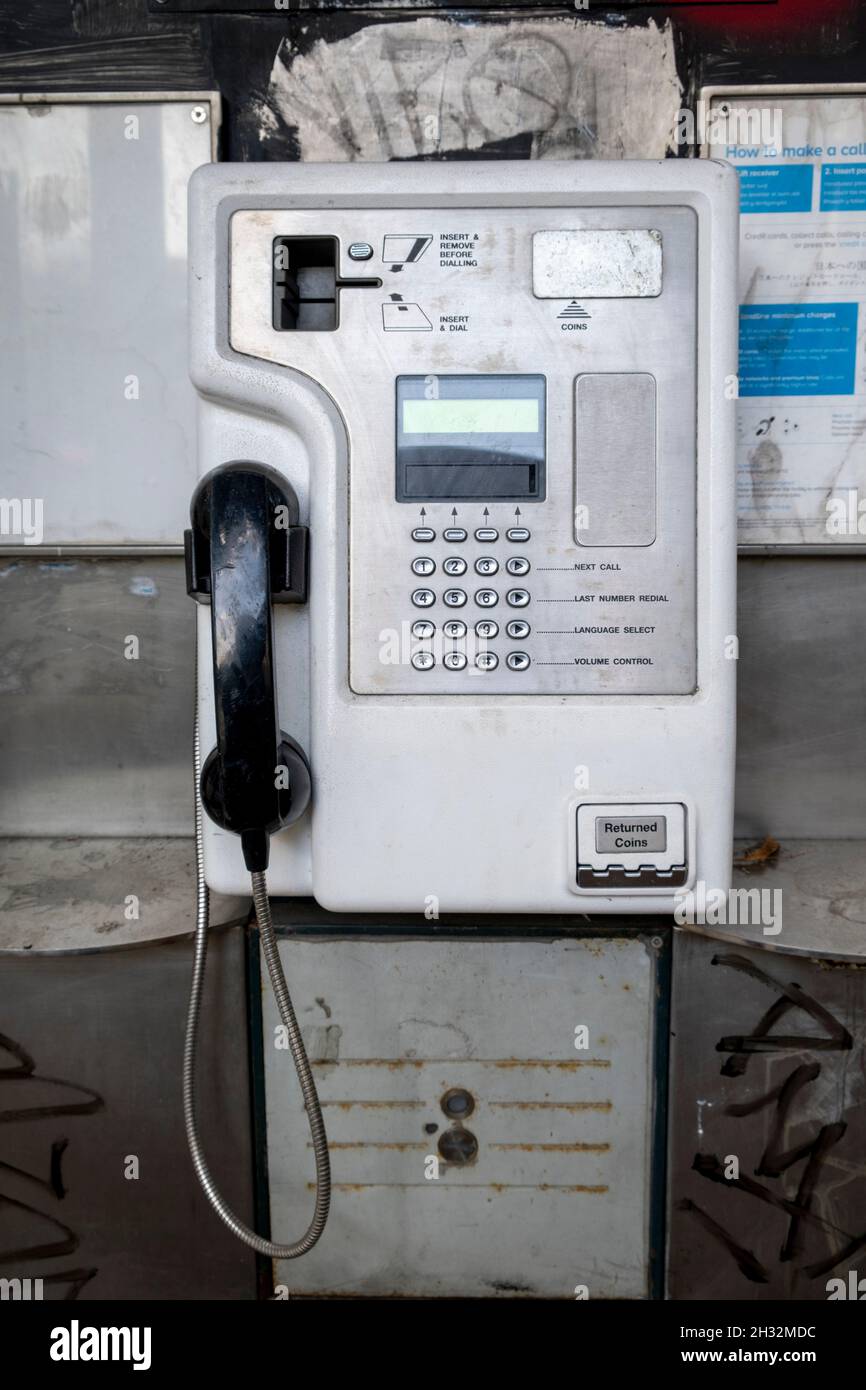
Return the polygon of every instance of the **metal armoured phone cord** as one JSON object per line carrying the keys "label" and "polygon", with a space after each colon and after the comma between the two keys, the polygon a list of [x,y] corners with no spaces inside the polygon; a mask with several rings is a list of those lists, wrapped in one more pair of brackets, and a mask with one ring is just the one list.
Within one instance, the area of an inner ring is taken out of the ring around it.
{"label": "metal armoured phone cord", "polygon": [[203,812],[200,793],[201,753],[198,717],[196,712],[193,741],[195,788],[196,920],[193,973],[186,1028],[183,1067],[183,1101],[186,1135],[195,1172],[211,1206],[233,1234],[261,1255],[274,1259],[294,1259],[308,1252],[319,1241],[329,1214],[331,1185],[328,1143],[315,1083],[299,1029],[278,952],[269,905],[265,873],[251,873],[252,891],[261,943],[281,1022],[285,1025],[312,1135],[316,1172],[315,1210],[306,1233],[294,1244],[279,1244],[258,1236],[233,1213],[220,1194],[209,1171],[197,1131],[195,1112],[195,1068],[201,1000],[205,974],[209,917],[209,895],[203,867]]}

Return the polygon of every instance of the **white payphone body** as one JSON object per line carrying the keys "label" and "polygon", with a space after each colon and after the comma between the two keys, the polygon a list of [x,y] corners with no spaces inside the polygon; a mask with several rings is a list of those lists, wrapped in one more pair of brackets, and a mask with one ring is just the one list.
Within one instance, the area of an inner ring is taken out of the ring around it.
{"label": "white payphone body", "polygon": [[[273,608],[273,652],[280,727],[308,752],[312,789],[308,811],[270,840],[269,889],[275,895],[313,895],[325,909],[417,913],[671,913],[677,896],[697,883],[727,889],[731,862],[735,673],[734,407],[736,362],[737,174],[716,160],[641,163],[545,162],[210,166],[197,171],[191,183],[191,372],[200,397],[199,472],[204,475],[233,459],[257,463],[291,486],[309,536],[308,603]],[[212,889],[243,893],[249,883],[239,836],[205,819],[204,872]],[[217,741],[211,618],[199,608],[198,710],[204,752]]]}

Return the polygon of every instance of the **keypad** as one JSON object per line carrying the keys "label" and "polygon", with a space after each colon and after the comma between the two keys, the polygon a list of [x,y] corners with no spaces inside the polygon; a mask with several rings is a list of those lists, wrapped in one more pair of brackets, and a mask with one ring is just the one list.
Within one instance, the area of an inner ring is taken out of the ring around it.
{"label": "keypad", "polygon": [[[502,665],[515,674],[526,671],[532,666],[531,652],[521,649],[498,652],[487,646],[500,637],[500,624],[491,617],[482,617],[469,624],[461,619],[450,617],[442,623],[437,640],[437,625],[429,619],[417,619],[410,624],[413,638],[432,646],[412,652],[411,665],[418,672],[430,672],[439,664],[446,671],[458,674],[471,665],[484,674],[494,672]],[[483,579],[491,579],[503,569],[512,578],[523,578],[531,573],[531,560],[523,554],[498,555],[494,553],[471,554],[466,557],[454,553],[438,555],[433,551],[410,557],[411,574],[429,579],[439,570],[452,581],[472,572]],[[458,587],[410,588],[411,603],[416,608],[431,608],[438,602],[452,611],[473,603],[476,608],[491,610],[503,599],[510,609],[526,608],[532,600],[528,588],[515,587],[502,591],[489,585],[468,591]],[[462,544],[472,537],[480,546],[494,547],[500,540],[500,530],[494,526],[479,526],[470,532],[463,526],[452,525],[441,530],[441,540],[450,545]],[[504,634],[514,644],[522,644],[530,636],[531,626],[525,619],[514,617],[504,624]],[[513,526],[502,532],[502,539],[514,544],[525,544],[532,537],[528,527]],[[430,544],[436,540],[437,532],[432,526],[418,526],[411,530],[411,539],[418,544]]]}

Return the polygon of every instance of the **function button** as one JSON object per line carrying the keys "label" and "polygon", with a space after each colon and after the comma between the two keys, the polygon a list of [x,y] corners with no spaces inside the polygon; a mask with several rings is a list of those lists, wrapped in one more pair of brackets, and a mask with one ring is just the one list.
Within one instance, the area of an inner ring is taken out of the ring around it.
{"label": "function button", "polygon": [[414,653],[411,659],[411,664],[416,670],[425,671],[432,669],[435,663],[435,659],[433,653],[429,651],[424,650]]}
{"label": "function button", "polygon": [[478,669],[484,671],[493,671],[498,665],[499,658],[495,652],[481,652],[476,657],[475,664]]}
{"label": "function button", "polygon": [[513,639],[522,640],[529,636],[531,631],[530,624],[524,620],[512,620],[508,622],[506,629],[508,636]]}
{"label": "function button", "polygon": [[516,671],[522,671],[527,669],[530,665],[530,658],[527,653],[520,651],[511,651],[506,658],[506,663],[509,669]]}
{"label": "function button", "polygon": [[463,527],[447,527],[443,532],[443,537],[446,541],[454,543],[459,542],[464,542],[467,538],[467,532]]}
{"label": "function button", "polygon": [[436,567],[435,562],[431,557],[417,557],[412,561],[411,568],[413,573],[419,576],[428,576],[434,572]]}
{"label": "function button", "polygon": [[530,538],[530,530],[524,527],[512,527],[507,530],[506,537],[510,542],[519,543],[527,542]]}
{"label": "function button", "polygon": [[443,657],[443,664],[447,669],[456,671],[462,670],[466,667],[467,661],[465,654],[455,651],[449,651]]}
{"label": "function button", "polygon": [[495,606],[498,602],[498,595],[497,591],[487,588],[476,590],[475,597],[475,601],[478,606],[489,608]]}
{"label": "function button", "polygon": [[443,625],[443,633],[448,639],[459,640],[466,636],[467,629],[465,623],[459,620],[448,620]]}
{"label": "function button", "polygon": [[480,527],[475,530],[475,540],[482,543],[493,542],[499,540],[499,533],[497,529],[489,527]]}
{"label": "function button", "polygon": [[483,640],[494,640],[498,635],[499,630],[498,623],[493,620],[480,620],[475,625],[475,632],[476,636]]}
{"label": "function button", "polygon": [[530,562],[525,556],[512,556],[507,560],[506,565],[507,572],[512,575],[519,576],[527,574],[530,570]]}
{"label": "function button", "polygon": [[482,576],[489,576],[497,573],[499,568],[499,563],[497,559],[491,556],[482,556],[476,559],[474,566],[476,573]]}
{"label": "function button", "polygon": [[435,603],[435,594],[432,590],[425,588],[419,588],[412,592],[411,599],[413,605],[419,608],[427,608],[431,606]]}
{"label": "function button", "polygon": [[467,601],[467,595],[463,590],[455,588],[446,590],[443,595],[443,600],[446,606],[455,607],[463,607]]}
{"label": "function button", "polygon": [[456,556],[449,556],[443,563],[443,569],[445,573],[452,576],[456,576],[464,574],[467,568],[467,563],[462,557]]}
{"label": "function button", "polygon": [[414,541],[423,543],[435,541],[435,530],[429,527],[424,526],[420,526],[413,529],[411,534]]}
{"label": "function button", "polygon": [[530,601],[530,594],[524,589],[519,589],[515,588],[508,591],[506,595],[506,600],[509,606],[516,608],[521,608],[527,606]]}
{"label": "function button", "polygon": [[429,620],[416,620],[412,625],[411,631],[413,636],[419,640],[429,640],[434,634],[435,630],[435,626],[433,622]]}

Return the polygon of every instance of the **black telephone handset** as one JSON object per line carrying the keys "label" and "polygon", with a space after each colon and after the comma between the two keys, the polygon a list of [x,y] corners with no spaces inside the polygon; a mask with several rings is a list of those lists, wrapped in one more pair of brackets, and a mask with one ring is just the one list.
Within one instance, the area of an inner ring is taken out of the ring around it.
{"label": "black telephone handset", "polygon": [[203,808],[218,825],[240,835],[246,867],[251,873],[267,870],[270,834],[296,821],[310,803],[311,771],[301,746],[280,730],[276,704],[271,603],[306,603],[307,594],[308,529],[298,524],[298,499],[289,484],[262,464],[232,461],[213,470],[199,483],[191,502],[191,529],[184,534],[188,592],[199,602],[211,604],[213,666],[217,743],[202,768],[200,790]]}

